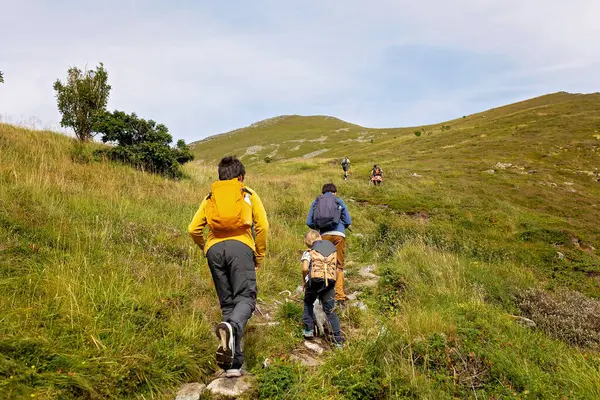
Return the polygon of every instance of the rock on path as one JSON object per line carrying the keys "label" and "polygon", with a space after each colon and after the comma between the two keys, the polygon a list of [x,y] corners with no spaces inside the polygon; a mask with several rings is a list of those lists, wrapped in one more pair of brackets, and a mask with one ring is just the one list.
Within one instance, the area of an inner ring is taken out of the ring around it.
{"label": "rock on path", "polygon": [[208,385],[206,389],[212,393],[216,395],[225,397],[236,398],[240,396],[244,393],[249,390],[253,387],[250,375],[244,375],[237,378],[219,378],[213,381]]}
{"label": "rock on path", "polygon": [[190,383],[182,386],[178,392],[175,400],[199,400],[201,395],[206,389],[206,385],[198,383]]}

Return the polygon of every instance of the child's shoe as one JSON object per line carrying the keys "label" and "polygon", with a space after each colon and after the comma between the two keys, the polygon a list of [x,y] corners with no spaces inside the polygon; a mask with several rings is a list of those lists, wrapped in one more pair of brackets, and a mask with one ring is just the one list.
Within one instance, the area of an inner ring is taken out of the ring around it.
{"label": "child's shoe", "polygon": [[306,340],[310,340],[314,339],[314,330],[310,330],[304,329],[303,334],[303,335]]}

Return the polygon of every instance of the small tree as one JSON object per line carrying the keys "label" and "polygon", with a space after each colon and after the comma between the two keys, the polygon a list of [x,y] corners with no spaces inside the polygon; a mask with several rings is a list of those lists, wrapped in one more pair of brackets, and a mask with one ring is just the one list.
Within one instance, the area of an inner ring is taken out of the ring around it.
{"label": "small tree", "polygon": [[192,160],[194,157],[185,141],[179,140],[176,148],[171,148],[172,137],[164,124],[158,124],[152,120],[145,120],[138,117],[135,113],[127,114],[121,111],[115,111],[111,113],[105,113],[97,119],[93,130],[102,134],[102,141],[106,143],[114,143],[115,147],[102,151],[110,159],[127,163],[139,168],[162,174],[171,177],[180,177],[181,173],[178,166]]}
{"label": "small tree", "polygon": [[105,113],[108,98],[111,87],[107,82],[107,73],[101,62],[95,70],[87,70],[83,71],[75,67],[69,68],[67,74],[67,81],[63,84],[60,80],[56,80],[53,86],[56,94],[58,108],[62,115],[61,126],[74,128],[73,129],[77,138],[82,141],[88,141],[92,139],[94,130],[93,127],[99,117]]}
{"label": "small tree", "polygon": [[188,162],[193,160],[195,158],[190,149],[189,145],[187,145],[183,139],[179,139],[174,150],[176,154],[177,162],[182,165]]}
{"label": "small tree", "polygon": [[4,81],[3,74],[1,70],[0,72],[0,83],[3,83]]}

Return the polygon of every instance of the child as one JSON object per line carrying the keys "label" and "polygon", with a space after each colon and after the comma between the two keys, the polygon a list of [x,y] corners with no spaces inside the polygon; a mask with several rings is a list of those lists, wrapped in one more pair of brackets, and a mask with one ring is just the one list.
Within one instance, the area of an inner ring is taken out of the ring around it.
{"label": "child", "polygon": [[314,303],[316,299],[319,299],[327,316],[332,329],[336,347],[342,347],[344,339],[342,338],[339,318],[335,310],[335,286],[337,257],[336,248],[332,243],[326,240],[322,240],[318,231],[311,230],[304,236],[305,243],[308,248],[304,253],[301,259],[303,275],[304,301],[303,321],[304,329],[304,338],[309,339],[314,338]]}

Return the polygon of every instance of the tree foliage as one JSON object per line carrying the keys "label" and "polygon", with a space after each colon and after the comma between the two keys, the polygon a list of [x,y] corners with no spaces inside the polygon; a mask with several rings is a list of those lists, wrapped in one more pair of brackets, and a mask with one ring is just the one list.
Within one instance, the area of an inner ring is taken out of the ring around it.
{"label": "tree foliage", "polygon": [[167,176],[176,178],[181,176],[179,166],[195,158],[184,140],[179,140],[175,148],[171,148],[172,137],[165,125],[159,124],[152,120],[145,120],[139,117],[134,113],[130,114],[120,111],[115,111],[111,113],[106,112],[95,121],[94,131],[102,134],[102,142],[114,144],[116,146],[102,151],[109,159],[130,164],[138,168]]}
{"label": "tree foliage", "polygon": [[189,145],[187,145],[183,139],[179,139],[177,142],[175,150],[176,156],[178,163],[183,165],[184,164],[194,159],[194,156],[191,151]]}
{"label": "tree foliage", "polygon": [[88,141],[92,139],[94,130],[94,125],[97,119],[106,112],[106,106],[111,87],[107,82],[108,75],[101,62],[95,70],[85,70],[83,71],[76,67],[69,68],[67,74],[67,81],[64,83],[57,79],[53,85],[56,95],[58,108],[62,115],[61,126],[73,128],[75,134],[80,141]]}
{"label": "tree foliage", "polygon": [[3,74],[1,70],[0,72],[0,83],[3,83],[4,81]]}

